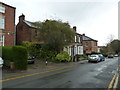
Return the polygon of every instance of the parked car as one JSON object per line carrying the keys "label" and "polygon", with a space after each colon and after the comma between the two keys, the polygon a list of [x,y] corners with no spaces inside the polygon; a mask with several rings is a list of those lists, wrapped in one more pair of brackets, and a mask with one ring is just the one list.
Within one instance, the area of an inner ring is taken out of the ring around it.
{"label": "parked car", "polygon": [[2,68],[3,64],[3,60],[0,56],[0,68]]}
{"label": "parked car", "polygon": [[28,60],[27,60],[29,64],[32,63],[30,64],[34,64],[35,60],[35,57],[30,53],[28,53]]}
{"label": "parked car", "polygon": [[94,62],[99,62],[100,60],[100,56],[96,54],[92,54],[94,55],[90,55],[88,61],[89,62],[93,61]]}
{"label": "parked car", "polygon": [[118,54],[115,54],[114,57],[118,57]]}
{"label": "parked car", "polygon": [[108,57],[109,58],[114,58],[113,54],[109,54]]}
{"label": "parked car", "polygon": [[98,54],[100,58],[100,61],[105,61],[105,57],[101,54]]}

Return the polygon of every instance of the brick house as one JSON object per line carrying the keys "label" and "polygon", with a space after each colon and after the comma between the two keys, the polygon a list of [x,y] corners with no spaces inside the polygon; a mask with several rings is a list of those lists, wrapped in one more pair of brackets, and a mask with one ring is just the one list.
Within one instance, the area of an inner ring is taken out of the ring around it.
{"label": "brick house", "polygon": [[16,8],[9,5],[5,4],[1,2],[0,3],[0,46],[11,46],[15,45],[15,12]]}
{"label": "brick house", "polygon": [[84,53],[87,53],[98,52],[98,48],[97,43],[98,41],[91,38],[87,36],[86,37],[84,33],[82,36],[82,42]]}
{"label": "brick house", "polygon": [[39,41],[34,38],[38,35],[37,25],[36,27],[32,22],[25,20],[25,15],[21,14],[23,15],[19,16],[19,21],[17,25],[16,26],[16,45],[21,45],[23,41],[25,41],[34,42],[35,43]]}

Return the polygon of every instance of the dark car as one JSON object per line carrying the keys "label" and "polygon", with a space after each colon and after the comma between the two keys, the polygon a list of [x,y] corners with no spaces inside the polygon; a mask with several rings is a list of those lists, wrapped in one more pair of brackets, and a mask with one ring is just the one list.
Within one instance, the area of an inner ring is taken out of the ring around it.
{"label": "dark car", "polygon": [[114,55],[113,54],[109,54],[108,57],[109,58],[114,58]]}
{"label": "dark car", "polygon": [[28,61],[27,59],[28,63],[34,64],[35,60],[35,57],[30,53],[28,53]]}
{"label": "dark car", "polygon": [[100,55],[99,53],[100,61],[105,61],[105,57],[101,54]]}

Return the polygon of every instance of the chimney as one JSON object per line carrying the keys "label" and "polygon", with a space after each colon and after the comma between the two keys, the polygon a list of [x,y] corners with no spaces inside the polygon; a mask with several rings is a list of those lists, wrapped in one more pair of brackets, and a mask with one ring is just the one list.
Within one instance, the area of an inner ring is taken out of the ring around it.
{"label": "chimney", "polygon": [[84,32],[83,35],[84,36],[85,36]]}
{"label": "chimney", "polygon": [[75,26],[73,26],[73,30],[76,32],[77,27]]}
{"label": "chimney", "polygon": [[20,17],[19,15],[19,22],[23,22],[21,21],[25,20],[25,15],[23,13]]}

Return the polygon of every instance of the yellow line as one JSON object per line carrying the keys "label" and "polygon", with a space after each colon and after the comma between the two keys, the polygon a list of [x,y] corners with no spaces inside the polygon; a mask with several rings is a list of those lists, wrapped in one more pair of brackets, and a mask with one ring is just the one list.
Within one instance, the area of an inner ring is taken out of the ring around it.
{"label": "yellow line", "polygon": [[56,71],[66,69],[64,68],[69,68],[74,66],[68,66],[70,67],[65,67],[54,69],[42,72],[38,72],[36,73],[30,74],[19,76],[17,76],[15,77],[2,80],[0,80],[0,82],[5,82],[6,81],[13,80],[26,77],[31,76],[32,76],[45,73]]}
{"label": "yellow line", "polygon": [[0,80],[0,82],[3,82],[16,79],[22,78],[30,76],[32,76],[45,73],[55,71],[64,69],[66,68],[59,68],[55,69],[47,71],[41,72],[30,74],[19,76],[17,76],[15,77],[2,80]]}
{"label": "yellow line", "polygon": [[119,75],[118,77],[117,75],[113,88],[116,90],[118,82]]}
{"label": "yellow line", "polygon": [[108,90],[110,90],[110,88],[112,88],[113,83],[115,79],[116,75],[114,75],[108,87]]}

